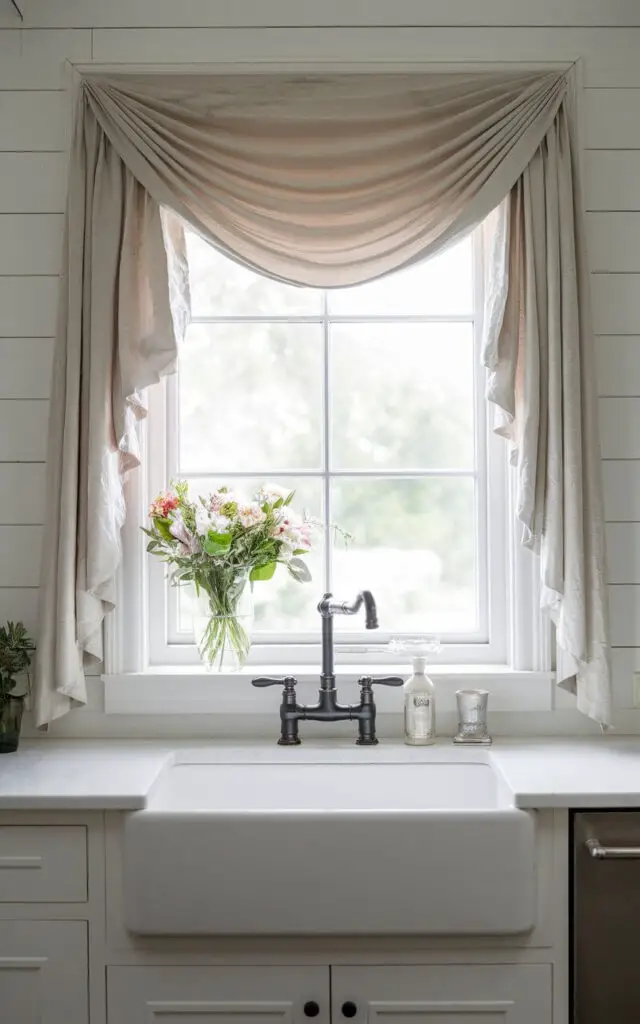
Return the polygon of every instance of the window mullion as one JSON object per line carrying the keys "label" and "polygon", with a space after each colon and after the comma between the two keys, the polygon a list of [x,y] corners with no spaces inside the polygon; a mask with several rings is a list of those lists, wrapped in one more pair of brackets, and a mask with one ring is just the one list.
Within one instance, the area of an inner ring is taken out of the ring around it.
{"label": "window mullion", "polygon": [[329,322],[328,309],[328,293],[323,290],[322,297],[323,364],[322,401],[323,405],[322,426],[323,511],[324,560],[325,587],[327,592],[331,592],[332,582],[332,537],[331,533],[332,511],[331,478],[331,415],[330,392],[331,378]]}

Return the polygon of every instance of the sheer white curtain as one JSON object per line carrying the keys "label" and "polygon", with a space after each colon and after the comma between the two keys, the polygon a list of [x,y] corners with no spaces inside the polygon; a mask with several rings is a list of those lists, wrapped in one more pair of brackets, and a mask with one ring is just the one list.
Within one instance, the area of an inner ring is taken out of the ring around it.
{"label": "sheer white curtain", "polygon": [[570,73],[489,73],[484,74],[272,76],[124,76],[83,81],[77,120],[67,218],[68,231],[50,437],[49,475],[58,497],[52,544],[44,549],[39,667],[35,690],[38,723],[45,724],[84,698],[82,653],[99,658],[102,616],[112,605],[123,509],[121,472],[134,462],[135,419],[145,413],[138,392],[174,365],[177,341],[187,318],[186,274],[179,230],[160,216],[160,208],[172,209],[224,252],[268,275],[299,284],[333,287],[371,280],[438,251],[480,222],[506,197],[511,197],[494,263],[505,271],[492,295],[485,351],[490,373],[489,398],[503,408],[502,426],[517,450],[521,517],[527,543],[540,553],[546,600],[558,625],[558,639],[569,661],[562,681],[577,690],[580,708],[606,725],[610,717],[594,387],[590,361],[591,338],[576,177]]}

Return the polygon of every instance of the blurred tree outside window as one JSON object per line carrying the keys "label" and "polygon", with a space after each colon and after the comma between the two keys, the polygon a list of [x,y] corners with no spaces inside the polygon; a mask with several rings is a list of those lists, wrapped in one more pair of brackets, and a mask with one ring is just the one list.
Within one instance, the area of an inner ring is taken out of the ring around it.
{"label": "blurred tree outside window", "polygon": [[[348,598],[364,587],[373,591],[378,603],[381,627],[389,633],[470,635],[479,629],[478,609],[482,598],[478,567],[479,517],[478,480],[487,468],[479,463],[477,435],[484,422],[477,408],[473,240],[469,237],[442,254],[374,283],[327,292],[281,284],[231,261],[191,231],[187,234],[194,318],[180,352],[178,382],[172,392],[178,426],[175,465],[168,467],[168,477],[187,477],[194,495],[224,482],[249,496],[266,480],[297,490],[296,505],[323,523],[310,564],[314,583],[300,587],[283,570],[267,585],[255,585],[256,636],[298,637],[318,630],[317,602],[326,589]],[[189,596],[183,592],[178,599],[177,628],[186,635],[191,629]],[[355,632],[362,624],[338,617],[335,628]],[[329,524],[338,524],[353,537],[347,546]]]}

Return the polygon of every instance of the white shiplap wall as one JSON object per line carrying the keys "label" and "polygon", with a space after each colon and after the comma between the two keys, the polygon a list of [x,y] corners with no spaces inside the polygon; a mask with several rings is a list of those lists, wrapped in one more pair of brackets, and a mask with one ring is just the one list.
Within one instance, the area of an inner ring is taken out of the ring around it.
{"label": "white shiplap wall", "polygon": [[[564,62],[582,57],[587,224],[593,277],[593,294],[601,402],[603,464],[611,571],[611,598],[616,698],[622,725],[640,729],[639,713],[623,714],[632,704],[632,671],[640,665],[640,5],[637,0],[537,0],[451,0],[445,5],[429,0],[329,0],[301,3],[297,0],[144,0],[20,0],[26,18],[22,28],[8,0],[0,2],[0,619],[22,617],[33,629],[36,613],[38,563],[46,518],[44,471],[49,380],[55,323],[56,277],[61,240],[66,153],[70,121],[69,75],[65,63],[159,63],[289,61],[307,67],[322,61]],[[570,700],[559,696],[554,728],[574,727]]]}

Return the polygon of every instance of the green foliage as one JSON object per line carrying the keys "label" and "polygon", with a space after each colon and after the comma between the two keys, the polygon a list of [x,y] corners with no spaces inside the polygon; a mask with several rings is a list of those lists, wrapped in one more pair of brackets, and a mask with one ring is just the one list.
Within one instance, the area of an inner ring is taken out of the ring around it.
{"label": "green foliage", "polygon": [[250,579],[252,582],[259,581],[265,581],[271,579],[275,572],[277,563],[274,561],[255,568],[250,572]]}
{"label": "green foliage", "polygon": [[30,666],[35,647],[22,622],[16,622],[8,621],[5,626],[0,627],[0,706],[5,703],[13,692],[17,683],[16,677],[26,672]]}

